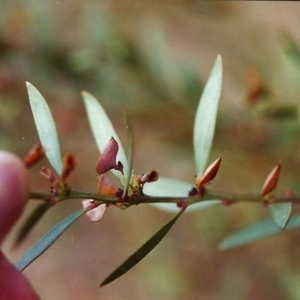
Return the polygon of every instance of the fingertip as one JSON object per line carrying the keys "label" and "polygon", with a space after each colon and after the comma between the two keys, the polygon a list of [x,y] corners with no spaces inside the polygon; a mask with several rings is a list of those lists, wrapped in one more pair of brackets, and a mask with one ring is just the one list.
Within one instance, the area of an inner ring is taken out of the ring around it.
{"label": "fingertip", "polygon": [[2,240],[12,226],[20,216],[23,211],[28,199],[29,189],[29,185],[28,174],[26,169],[22,161],[15,155],[11,153],[4,151],[0,150],[0,208],[1,206],[0,215],[0,226],[1,230],[0,235],[0,242]]}
{"label": "fingertip", "polygon": [[33,289],[28,281],[4,256],[2,252],[0,252],[0,276],[1,280],[0,283],[0,299],[11,299],[34,300],[38,300],[39,298],[35,291]]}

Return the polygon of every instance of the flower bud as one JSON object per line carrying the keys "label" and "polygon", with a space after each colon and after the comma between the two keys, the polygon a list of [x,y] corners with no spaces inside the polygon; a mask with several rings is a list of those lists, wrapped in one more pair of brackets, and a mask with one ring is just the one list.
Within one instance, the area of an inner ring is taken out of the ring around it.
{"label": "flower bud", "polygon": [[71,171],[73,171],[77,164],[77,160],[74,154],[68,153],[63,157],[63,169],[61,178],[64,183],[65,181],[69,175]]}
{"label": "flower bud", "polygon": [[273,169],[270,173],[266,179],[262,189],[261,195],[264,197],[270,194],[277,186],[278,181],[279,179],[281,167],[281,165],[279,162]]}
{"label": "flower bud", "polygon": [[219,169],[221,162],[222,158],[220,157],[216,160],[207,168],[202,176],[196,178],[196,184],[198,187],[203,186],[207,184],[212,181],[215,177]]}
{"label": "flower bud", "polygon": [[159,176],[158,172],[154,170],[150,171],[142,175],[140,179],[140,182],[143,184],[147,182],[153,182],[158,180]]}
{"label": "flower bud", "polygon": [[25,164],[26,168],[29,168],[41,160],[45,156],[45,152],[41,144],[37,144],[33,146],[23,160],[24,164]]}

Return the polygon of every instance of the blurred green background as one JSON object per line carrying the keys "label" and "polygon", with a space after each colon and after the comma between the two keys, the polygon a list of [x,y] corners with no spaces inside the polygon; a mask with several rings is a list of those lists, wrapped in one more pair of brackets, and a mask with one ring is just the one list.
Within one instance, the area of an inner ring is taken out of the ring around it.
{"label": "blurred green background", "polygon": [[[69,182],[78,189],[96,191],[97,179],[94,168],[98,153],[89,128],[80,93],[86,89],[99,99],[109,114],[122,140],[126,143],[126,129],[123,121],[122,108],[127,107],[132,113],[136,138],[134,165],[137,174],[155,168],[161,175],[193,182],[194,169],[192,139],[194,115],[203,86],[218,54],[222,55],[224,67],[223,87],[215,138],[210,161],[222,154],[223,161],[219,173],[211,188],[234,192],[259,193],[266,176],[281,158],[283,167],[278,193],[289,187],[296,193],[300,192],[299,118],[298,113],[300,84],[300,5],[290,2],[210,1],[94,1],[0,0],[0,147],[13,152],[22,157],[38,139],[28,101],[25,80],[36,86],[46,99],[54,116],[64,152],[73,152],[78,156],[79,165]],[[73,225],[49,250],[26,269],[25,274],[43,299],[171,299],[300,299],[300,267],[299,263],[300,237],[298,229],[239,248],[225,251],[218,250],[218,244],[227,234],[268,216],[267,210],[256,205],[245,203],[228,207],[216,207],[183,215],[160,245],[129,273],[102,289],[97,288],[100,282],[166,222],[172,216],[144,204],[124,211],[110,208],[101,222],[93,223],[85,217]],[[80,200],[61,204],[48,214],[19,249],[12,249],[13,239],[20,222],[2,247],[12,261],[16,261],[28,247],[57,222],[81,207]],[[47,183],[37,172],[48,163],[44,162],[30,170],[33,191],[48,191]],[[32,200],[26,210],[27,214],[36,205]]]}

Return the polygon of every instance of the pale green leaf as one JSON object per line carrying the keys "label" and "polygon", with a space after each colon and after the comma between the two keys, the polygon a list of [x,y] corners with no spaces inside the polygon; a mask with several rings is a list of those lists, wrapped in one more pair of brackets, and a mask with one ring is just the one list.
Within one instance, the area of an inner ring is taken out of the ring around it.
{"label": "pale green leaf", "polygon": [[284,66],[286,72],[286,76],[290,77],[298,87],[300,79],[300,50],[295,40],[292,36],[285,32],[281,35],[281,42],[283,49],[282,58],[283,68]]}
{"label": "pale green leaf", "polygon": [[[143,190],[146,195],[160,197],[187,197],[189,192],[192,188],[192,184],[182,181],[168,178],[164,177],[159,177],[158,181],[149,183],[145,185]],[[216,205],[221,202],[217,200],[210,200],[208,201],[204,201],[191,205],[187,207],[186,212],[188,212],[206,208],[212,206]],[[163,211],[170,213],[175,213],[179,211],[179,209],[175,203],[152,203],[151,205]]]}
{"label": "pale green leaf", "polygon": [[45,100],[38,90],[34,86],[28,82],[26,82],[29,98],[31,108],[36,126],[41,143],[44,149],[45,149],[46,155],[51,165],[57,174],[60,175],[62,174],[62,160],[59,142],[55,124],[53,119],[49,108]]}
{"label": "pale green leaf", "polygon": [[[218,205],[221,203],[219,200],[205,200],[207,201],[202,201],[188,206],[185,211],[186,212],[190,212],[208,208],[213,206]],[[175,203],[151,203],[151,205],[158,209],[159,209],[168,213],[175,213],[179,211],[179,209]]]}
{"label": "pale green leaf", "polygon": [[133,267],[139,262],[156,247],[159,242],[161,241],[171,228],[177,220],[182,213],[184,211],[181,211],[167,223],[157,232],[144,244],[113,272],[101,283],[100,287],[105,285],[113,281],[123,275],[129,270]]}
{"label": "pale green leaf", "polygon": [[222,60],[220,54],[216,60],[205,87],[200,100],[196,114],[194,126],[194,135],[193,139],[194,143],[194,150],[196,167],[197,175],[200,176],[202,175],[205,169],[208,159],[213,139],[215,128],[216,119],[219,100],[221,94],[222,76]]}
{"label": "pale green leaf", "polygon": [[[113,126],[105,111],[101,105],[94,96],[87,92],[81,92],[84,100],[85,106],[87,113],[90,126],[97,146],[99,151],[102,152],[106,145],[112,136],[116,140],[119,146],[119,149],[117,157],[117,161],[121,161],[124,167],[125,171],[128,170],[128,164],[125,152],[122,146],[120,139],[115,131]],[[114,170],[112,171],[114,175],[119,178],[121,177],[121,172]]]}
{"label": "pale green leaf", "polygon": [[26,252],[16,264],[16,268],[21,271],[25,269],[29,265],[43,253],[53,244],[66,229],[87,211],[87,209],[82,209],[76,212],[58,223],[40,239]]}
{"label": "pale green leaf", "polygon": [[[191,184],[183,181],[168,178],[159,176],[158,181],[145,184],[143,190],[146,195],[160,197],[183,197],[188,196],[189,190],[191,190],[192,186]],[[152,206],[166,212],[171,213],[175,213],[179,211],[179,209],[175,203],[153,203]]]}
{"label": "pale green leaf", "polygon": [[268,206],[269,210],[274,222],[276,223],[278,227],[282,229],[286,228],[287,225],[290,219],[291,214],[292,210],[292,204],[290,203],[273,203],[275,204],[271,204]]}
{"label": "pale green leaf", "polygon": [[[283,231],[274,223],[273,219],[268,219],[261,221],[251,225],[228,236],[220,243],[219,247],[222,249],[227,249],[239,246],[253,242],[274,235]],[[292,215],[285,229],[292,229],[300,226],[300,214]]]}
{"label": "pale green leaf", "polygon": [[188,196],[189,191],[190,191],[193,186],[192,184],[184,181],[178,180],[173,179],[160,176],[158,180],[157,181],[145,184],[143,189],[144,193],[150,196],[164,197],[181,197]]}

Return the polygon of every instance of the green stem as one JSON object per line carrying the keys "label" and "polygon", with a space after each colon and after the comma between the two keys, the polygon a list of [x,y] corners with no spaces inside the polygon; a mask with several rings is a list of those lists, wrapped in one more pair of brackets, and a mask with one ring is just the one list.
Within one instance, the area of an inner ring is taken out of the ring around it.
{"label": "green stem", "polygon": [[[78,199],[93,199],[101,203],[114,204],[127,204],[132,205],[144,203],[177,203],[181,201],[188,201],[189,205],[192,204],[204,201],[215,200],[225,200],[232,203],[246,202],[263,203],[269,200],[264,198],[259,195],[249,194],[237,194],[222,192],[206,190],[203,196],[170,197],[143,196],[137,197],[131,197],[129,196],[124,200],[114,196],[108,196],[92,193],[82,191],[72,190],[65,195],[57,195],[55,199],[58,203],[65,200]],[[289,197],[274,197],[269,199],[270,203],[272,203],[272,199],[277,203],[290,202],[296,204],[300,204],[300,196],[293,195]],[[37,193],[30,193],[30,199],[34,199],[45,200],[49,199],[49,194]]]}

